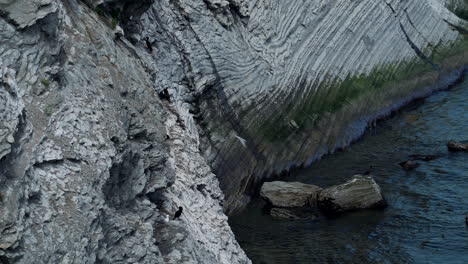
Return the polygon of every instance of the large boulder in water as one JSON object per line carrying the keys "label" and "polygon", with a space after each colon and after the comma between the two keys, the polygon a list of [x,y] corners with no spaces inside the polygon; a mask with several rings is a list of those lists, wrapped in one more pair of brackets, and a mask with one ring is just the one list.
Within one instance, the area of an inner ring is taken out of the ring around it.
{"label": "large boulder in water", "polygon": [[264,199],[274,207],[292,207],[315,206],[316,202],[316,198],[318,193],[323,189],[317,186],[306,184],[298,182],[287,182],[275,181],[273,182],[268,182],[264,183],[261,189],[260,195]]}
{"label": "large boulder in water", "polygon": [[407,171],[415,169],[419,167],[420,165],[419,163],[413,160],[407,160],[409,161],[400,162],[399,164],[403,169]]}
{"label": "large boulder in water", "polygon": [[447,144],[448,150],[451,151],[468,151],[468,143],[464,143],[453,141],[449,141]]}
{"label": "large boulder in water", "polygon": [[351,180],[343,184],[330,187],[325,189],[319,193],[317,203],[319,208],[326,214],[337,214],[358,209],[379,208],[384,208],[387,204],[382,194],[381,189],[371,176],[355,175]]}

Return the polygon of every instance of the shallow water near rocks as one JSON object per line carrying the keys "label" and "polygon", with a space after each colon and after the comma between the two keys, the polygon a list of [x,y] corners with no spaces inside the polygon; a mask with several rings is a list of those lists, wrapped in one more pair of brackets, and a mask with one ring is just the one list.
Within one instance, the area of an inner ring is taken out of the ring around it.
{"label": "shallow water near rocks", "polygon": [[[264,202],[258,197],[243,212],[230,218],[230,224],[240,244],[254,263],[428,263],[461,264],[468,263],[468,229],[465,223],[465,215],[468,211],[468,153],[448,153],[446,146],[447,141],[451,139],[461,141],[468,141],[468,82],[466,77],[464,82],[447,91],[438,93],[428,98],[421,104],[405,109],[391,119],[380,123],[377,127],[367,132],[361,140],[343,151],[329,156],[315,163],[311,167],[294,172],[286,181],[299,181],[325,187],[346,182],[353,174],[366,171],[370,164],[374,166],[373,173],[375,179],[382,189],[389,204],[388,208],[382,211],[362,211],[347,214],[338,218],[328,219],[321,217],[317,221],[304,220],[294,221],[274,219],[262,212]],[[407,159],[410,154],[440,154],[441,158],[428,162],[420,161],[421,166],[413,171],[405,172],[397,164]]]}

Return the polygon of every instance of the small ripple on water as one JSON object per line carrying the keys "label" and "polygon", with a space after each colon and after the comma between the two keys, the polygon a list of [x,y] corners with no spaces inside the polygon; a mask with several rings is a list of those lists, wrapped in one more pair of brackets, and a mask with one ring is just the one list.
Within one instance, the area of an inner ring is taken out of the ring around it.
{"label": "small ripple on water", "polygon": [[[321,218],[316,221],[285,221],[275,220],[261,213],[263,202],[257,198],[243,213],[230,218],[231,225],[241,245],[254,263],[360,263],[426,263],[463,264],[468,263],[468,229],[465,225],[464,216],[468,211],[468,153],[448,153],[445,145],[448,140],[468,140],[468,81],[448,92],[443,92],[428,98],[424,104],[391,120],[385,122],[379,127],[369,132],[362,140],[343,152],[327,157],[310,167],[292,175],[291,179],[326,187],[347,180],[351,174],[365,171],[371,163],[375,168],[376,180],[384,191],[390,206],[384,211],[370,211],[354,212],[338,218],[330,219]],[[408,172],[402,171],[397,164],[411,154],[440,154],[441,158],[428,162],[421,162],[421,167],[414,171]]]}

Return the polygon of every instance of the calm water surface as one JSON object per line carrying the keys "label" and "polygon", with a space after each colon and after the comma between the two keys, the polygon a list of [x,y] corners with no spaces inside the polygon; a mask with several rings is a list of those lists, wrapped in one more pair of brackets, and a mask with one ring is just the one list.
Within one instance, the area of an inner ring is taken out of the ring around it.
{"label": "calm water surface", "polygon": [[[405,110],[390,120],[383,122],[376,128],[368,132],[363,139],[343,152],[332,155],[316,163],[312,167],[295,172],[286,181],[299,181],[325,187],[342,183],[350,178],[354,173],[363,172],[372,164],[375,168],[373,174],[383,190],[389,205],[385,211],[364,211],[351,213],[336,219],[327,219],[323,217],[315,221],[302,220],[298,221],[276,220],[262,213],[264,202],[260,199],[254,200],[246,210],[230,219],[231,226],[240,244],[254,263],[406,263],[468,264],[468,229],[465,224],[464,216],[468,211],[468,153],[447,153],[446,142],[451,139],[462,141],[468,140],[468,80],[449,91],[439,93],[425,100],[424,104]],[[404,172],[397,164],[401,161],[406,160],[410,154],[442,154],[440,159],[428,162],[421,161],[421,166],[414,171]]]}

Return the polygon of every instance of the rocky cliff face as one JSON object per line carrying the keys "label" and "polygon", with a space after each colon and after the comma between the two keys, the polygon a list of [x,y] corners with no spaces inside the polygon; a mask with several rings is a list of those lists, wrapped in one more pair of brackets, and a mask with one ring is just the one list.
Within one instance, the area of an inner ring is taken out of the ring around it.
{"label": "rocky cliff face", "polygon": [[[199,152],[198,133],[185,127],[175,104],[160,100],[157,91],[162,84],[156,80],[156,63],[144,46],[132,44],[127,38],[115,39],[109,7],[95,8],[76,1],[0,1],[0,121],[0,263],[248,263],[249,261],[235,240],[222,209],[223,196],[215,176]],[[172,222],[172,217],[178,206],[182,206],[184,211],[180,219]],[[177,63],[172,69],[177,77]]]}
{"label": "rocky cliff face", "polygon": [[[249,191],[266,177],[291,167],[307,164],[324,155],[346,146],[359,137],[367,126],[412,99],[445,87],[460,75],[460,70],[467,61],[466,22],[448,9],[453,3],[432,0],[420,1],[370,1],[207,1],[203,3],[179,2],[178,7],[186,20],[187,29],[180,28],[180,41],[184,45],[194,88],[197,101],[192,109],[203,134],[202,140],[203,153],[217,174],[226,197],[225,209],[229,212],[242,207],[249,199]],[[166,9],[161,1],[158,12]],[[458,1],[456,6],[461,7],[463,2]]]}
{"label": "rocky cliff face", "polygon": [[[131,1],[127,0],[0,0],[0,233],[0,263],[249,263],[248,259],[235,240],[222,209],[232,211],[246,204],[249,190],[265,177],[296,164],[303,164],[346,145],[358,137],[369,123],[417,96],[421,96],[443,87],[458,77],[467,60],[466,22],[462,18],[467,2],[434,0],[404,1],[396,0],[330,1],[158,0]],[[179,205],[185,209],[180,220],[168,221]],[[124,35],[116,39],[115,30],[123,27]]]}

